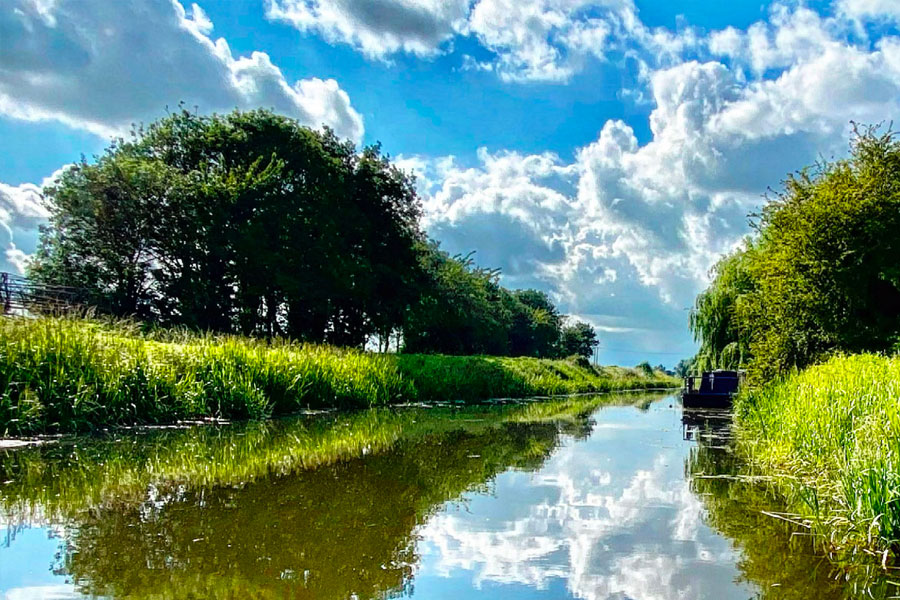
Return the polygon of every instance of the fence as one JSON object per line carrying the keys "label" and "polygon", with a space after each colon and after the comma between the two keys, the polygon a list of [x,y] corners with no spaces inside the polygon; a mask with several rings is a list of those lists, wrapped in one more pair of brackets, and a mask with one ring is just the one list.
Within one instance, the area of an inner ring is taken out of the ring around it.
{"label": "fence", "polygon": [[84,291],[78,288],[66,286],[44,284],[32,281],[24,277],[6,272],[0,272],[0,301],[3,305],[4,314],[50,313],[55,314],[68,312],[78,309],[83,309]]}

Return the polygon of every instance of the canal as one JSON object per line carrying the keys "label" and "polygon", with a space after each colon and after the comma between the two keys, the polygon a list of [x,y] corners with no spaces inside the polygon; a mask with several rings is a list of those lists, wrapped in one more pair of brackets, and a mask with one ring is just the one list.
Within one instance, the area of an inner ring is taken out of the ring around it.
{"label": "canal", "polygon": [[643,393],[539,403],[488,406],[381,409],[346,415],[315,415],[262,423],[137,431],[100,437],[59,440],[37,446],[0,451],[0,598],[374,598],[609,599],[888,598],[899,590],[878,565],[836,564],[814,553],[810,537],[778,517],[779,499],[762,483],[731,477],[742,469],[730,449],[728,412],[684,412],[676,395]]}

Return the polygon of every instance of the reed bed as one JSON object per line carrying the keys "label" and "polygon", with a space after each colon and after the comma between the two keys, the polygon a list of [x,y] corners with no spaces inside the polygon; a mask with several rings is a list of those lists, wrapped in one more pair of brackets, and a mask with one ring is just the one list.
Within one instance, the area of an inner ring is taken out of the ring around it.
{"label": "reed bed", "polygon": [[676,380],[659,373],[648,376],[634,369],[588,367],[572,361],[509,357],[375,354],[351,349],[175,331],[143,332],[134,324],[65,318],[0,318],[0,436],[86,431],[113,426],[168,423],[202,419],[260,419],[307,409],[338,408],[365,408],[400,403],[453,401],[472,402],[501,397],[513,398],[677,386]]}
{"label": "reed bed", "polygon": [[897,551],[900,538],[900,358],[864,354],[835,358],[757,389],[751,389],[738,397],[735,408],[739,445],[752,464],[766,474],[774,475],[799,520],[812,529],[829,549],[860,551],[882,554],[885,560]]}

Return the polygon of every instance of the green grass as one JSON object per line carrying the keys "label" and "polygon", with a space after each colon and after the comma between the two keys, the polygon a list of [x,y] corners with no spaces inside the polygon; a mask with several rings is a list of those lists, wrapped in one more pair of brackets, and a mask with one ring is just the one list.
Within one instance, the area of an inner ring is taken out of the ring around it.
{"label": "green grass", "polygon": [[897,553],[900,536],[900,358],[864,354],[835,358],[758,389],[752,389],[739,396],[736,403],[739,448],[763,474],[774,475],[793,510],[813,528],[828,549]]}
{"label": "green grass", "polygon": [[452,401],[473,402],[492,398],[540,396],[677,386],[677,381],[658,373],[648,377],[637,370],[614,367],[594,368],[566,360],[475,356],[389,355],[280,341],[270,342],[232,336],[195,335],[181,331],[158,331],[143,335],[134,325],[61,318],[0,318],[0,435],[85,431],[112,426],[167,423],[204,418],[259,419],[309,408],[365,408],[399,403]]}

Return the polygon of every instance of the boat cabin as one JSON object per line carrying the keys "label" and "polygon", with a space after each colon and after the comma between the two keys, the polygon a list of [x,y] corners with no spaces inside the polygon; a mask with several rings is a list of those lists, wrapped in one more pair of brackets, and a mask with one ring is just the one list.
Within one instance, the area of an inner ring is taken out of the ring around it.
{"label": "boat cabin", "polygon": [[731,405],[732,396],[737,392],[745,375],[744,371],[726,370],[715,370],[702,373],[702,375],[685,377],[682,393],[682,399],[684,407],[726,407]]}

